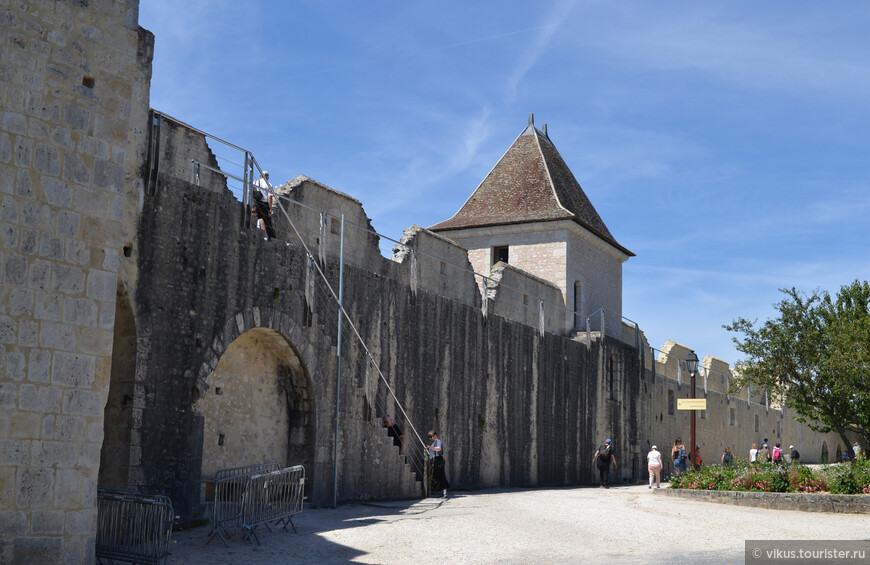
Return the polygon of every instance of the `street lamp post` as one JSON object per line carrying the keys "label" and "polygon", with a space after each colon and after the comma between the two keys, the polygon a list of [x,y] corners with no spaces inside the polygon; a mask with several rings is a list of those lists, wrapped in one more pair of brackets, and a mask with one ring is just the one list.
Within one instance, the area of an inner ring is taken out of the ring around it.
{"label": "street lamp post", "polygon": [[[699,360],[693,349],[685,359],[687,368],[690,373],[690,380],[691,398],[696,399],[696,391],[695,387],[697,371]],[[691,409],[690,432],[691,440],[690,448],[691,458],[693,466],[696,465],[695,457],[696,451],[696,409]]]}

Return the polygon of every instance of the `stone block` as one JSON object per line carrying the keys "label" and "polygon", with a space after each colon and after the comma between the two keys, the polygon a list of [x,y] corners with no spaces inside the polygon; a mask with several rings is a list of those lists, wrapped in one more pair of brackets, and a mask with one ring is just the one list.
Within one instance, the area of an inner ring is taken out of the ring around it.
{"label": "stone block", "polygon": [[5,132],[0,132],[0,163],[9,163],[12,158],[12,148],[11,141],[9,135]]}
{"label": "stone block", "polygon": [[96,160],[94,167],[94,184],[98,187],[107,189],[118,193],[123,188],[124,180],[124,169],[119,165],[110,161],[104,160]]}
{"label": "stone block", "polygon": [[64,107],[63,116],[63,123],[69,126],[72,130],[87,131],[90,123],[91,112],[88,110],[79,106],[69,103]]}
{"label": "stone block", "polygon": [[56,563],[60,563],[64,557],[63,546],[64,539],[60,537],[41,537],[34,536],[30,537],[13,538],[13,563],[38,563],[43,564]]}
{"label": "stone block", "polygon": [[5,358],[5,363],[7,375],[10,379],[18,381],[24,379],[25,365],[26,365],[23,352],[17,349],[14,349],[7,352]]}
{"label": "stone block", "polygon": [[[49,134],[49,125],[44,122],[34,118],[29,120],[28,136],[37,139],[47,139]],[[36,164],[40,149],[40,143],[37,147],[34,163]],[[50,147],[48,149],[52,149],[57,155],[57,151]]]}
{"label": "stone block", "polygon": [[14,409],[16,400],[16,384],[9,382],[0,383],[0,408],[6,410],[10,410]]}
{"label": "stone block", "polygon": [[62,441],[70,441],[75,440],[80,441],[86,438],[87,423],[84,417],[78,416],[59,415],[53,418],[53,425],[54,425],[52,437],[57,440]]}
{"label": "stone block", "polygon": [[90,136],[85,136],[79,143],[78,151],[99,159],[108,159],[110,155],[109,149],[109,145],[105,140]]}
{"label": "stone block", "polygon": [[31,348],[27,364],[27,380],[34,383],[46,383],[50,381],[51,359],[51,352],[44,349]]}
{"label": "stone block", "polygon": [[40,256],[53,260],[59,261],[64,259],[64,243],[62,239],[54,237],[46,233],[43,233],[40,239],[40,248],[39,252]]}
{"label": "stone block", "polygon": [[32,513],[31,520],[31,533],[37,535],[58,535],[63,534],[64,519],[65,513],[60,511],[42,510],[37,510]]}
{"label": "stone block", "polygon": [[21,231],[21,236],[19,245],[19,249],[22,254],[30,255],[36,253],[39,239],[39,231],[35,229],[23,228]]}
{"label": "stone block", "polygon": [[[8,224],[0,227],[0,238],[2,238],[2,243],[0,243],[0,247],[5,247],[9,249],[15,249],[18,244],[18,238],[19,234],[17,229],[13,226]],[[0,273],[2,273],[2,269],[3,265],[0,265]]]}
{"label": "stone block", "polygon": [[46,293],[36,292],[35,313],[35,318],[39,320],[56,321],[61,321],[62,309],[63,296],[55,293]]}
{"label": "stone block", "polygon": [[60,389],[53,387],[38,386],[30,383],[21,384],[18,390],[19,402],[19,408],[24,411],[32,411],[42,413],[60,413],[61,409],[61,393]]}
{"label": "stone block", "polygon": [[12,420],[9,432],[9,439],[38,440],[40,435],[41,419],[41,415],[36,413],[18,412]]}
{"label": "stone block", "polygon": [[16,166],[22,168],[29,168],[32,163],[32,146],[29,139],[22,137],[16,137],[14,143],[13,161]]}
{"label": "stone block", "polygon": [[115,321],[115,315],[116,309],[114,304],[109,304],[103,303],[103,304],[100,310],[100,315],[99,324],[100,328],[108,330],[113,330]]}
{"label": "stone block", "polygon": [[21,208],[21,218],[22,224],[36,228],[43,229],[50,229],[50,224],[51,212],[48,205],[38,202],[26,202]]}
{"label": "stone block", "polygon": [[90,355],[86,355],[79,353],[70,353],[59,351],[54,353],[53,357],[52,372],[52,382],[59,385],[75,387],[88,388],[93,385],[95,378],[95,357]]}
{"label": "stone block", "polygon": [[[16,468],[10,466],[0,468],[0,508],[9,508],[15,497],[16,487]],[[0,532],[7,532],[3,527],[3,518],[0,516]]]}
{"label": "stone block", "polygon": [[0,467],[9,466],[21,467],[28,464],[30,452],[30,442],[23,440],[0,440]]}
{"label": "stone block", "polygon": [[55,484],[54,507],[58,509],[71,509],[80,508],[81,504],[80,472],[74,469],[57,469],[55,477]]}
{"label": "stone block", "polygon": [[74,328],[64,324],[50,323],[41,323],[40,334],[39,340],[40,346],[55,349],[70,351],[75,348],[77,342]]}
{"label": "stone block", "polygon": [[20,347],[27,348],[36,347],[38,344],[38,332],[39,326],[38,322],[30,319],[23,319],[19,321],[18,334],[18,344]]}
{"label": "stone block", "polygon": [[19,219],[19,207],[17,201],[10,197],[5,197],[0,204],[0,220],[12,223],[18,223]]}
{"label": "stone block", "polygon": [[14,288],[9,296],[9,312],[12,316],[31,315],[33,311],[34,297],[34,293],[32,290],[23,288]]}
{"label": "stone block", "polygon": [[87,284],[87,296],[93,299],[111,303],[115,302],[117,291],[117,273],[97,270],[91,270],[88,275]]}
{"label": "stone block", "polygon": [[26,118],[24,115],[12,112],[4,112],[0,121],[0,125],[2,125],[2,129],[11,133],[22,135],[26,134],[27,130],[27,123]]}
{"label": "stone block", "polygon": [[82,326],[93,327],[97,326],[97,304],[91,299],[69,297],[65,299],[63,313],[63,322],[70,324]]}
{"label": "stone block", "polygon": [[34,152],[33,167],[40,173],[46,175],[56,175],[60,174],[60,162],[58,150],[45,144],[38,144]]}
{"label": "stone block", "polygon": [[58,125],[53,131],[51,135],[51,141],[57,145],[72,152],[75,148],[75,144],[72,140],[69,130]]}
{"label": "stone block", "polygon": [[11,344],[16,342],[16,337],[17,323],[13,318],[4,315],[0,315],[0,343],[9,343]]}
{"label": "stone block", "polygon": [[27,268],[27,262],[25,258],[20,256],[15,255],[5,257],[4,268],[5,282],[9,284],[18,285],[23,285],[25,282],[25,276]]}
{"label": "stone block", "polygon": [[50,287],[51,275],[51,263],[41,259],[33,260],[28,273],[28,286],[34,289],[42,290],[46,290]]}
{"label": "stone block", "polygon": [[65,183],[56,178],[50,177],[42,177],[42,185],[48,203],[53,206],[62,207],[67,207],[71,205],[72,199],[72,189]]}
{"label": "stone block", "polygon": [[62,236],[77,237],[79,233],[81,221],[81,214],[67,210],[62,210],[57,213],[55,221],[55,229],[57,234]]}
{"label": "stone block", "polygon": [[120,265],[120,257],[118,253],[114,248],[107,247],[103,248],[104,258],[102,264],[102,268],[106,271],[116,273]]}
{"label": "stone block", "polygon": [[65,260],[70,263],[85,266],[90,263],[90,248],[87,242],[73,239],[68,239],[66,243]]}
{"label": "stone block", "polygon": [[19,169],[15,176],[15,182],[14,191],[17,196],[28,199],[33,199],[34,197],[32,182],[27,170],[23,169]]}
{"label": "stone block", "polygon": [[101,450],[101,445],[97,443],[82,443],[77,462],[77,467],[81,469],[99,469]]}
{"label": "stone block", "polygon": [[[13,511],[0,511],[0,532],[3,532],[4,536],[15,535],[21,535],[25,534],[27,525],[27,517],[23,511],[15,510]],[[8,501],[14,500],[14,491],[9,498],[4,498],[1,500]]]}
{"label": "stone block", "polygon": [[30,468],[38,468],[71,469],[75,467],[78,457],[79,443],[67,441],[43,441],[32,444],[31,453]]}
{"label": "stone block", "polygon": [[55,264],[52,270],[52,284],[51,289],[71,294],[81,294],[85,289],[85,283],[86,277],[84,272],[81,268],[60,264]]}
{"label": "stone block", "polygon": [[63,167],[63,177],[65,180],[84,185],[90,184],[91,175],[90,170],[86,163],[78,154],[67,152],[64,154]]}
{"label": "stone block", "polygon": [[94,392],[78,390],[68,390],[63,392],[62,411],[65,414],[77,414],[87,416],[102,416],[102,407],[99,394]]}
{"label": "stone block", "polygon": [[96,508],[66,513],[66,525],[65,530],[67,534],[80,535],[88,534],[96,531],[97,521],[97,513]]}

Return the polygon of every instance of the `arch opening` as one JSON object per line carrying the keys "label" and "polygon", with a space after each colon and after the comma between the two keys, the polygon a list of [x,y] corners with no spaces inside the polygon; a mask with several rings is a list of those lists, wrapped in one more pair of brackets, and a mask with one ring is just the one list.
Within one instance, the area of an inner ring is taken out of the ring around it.
{"label": "arch opening", "polygon": [[[314,403],[308,370],[294,347],[276,331],[266,328],[253,328],[239,335],[227,348],[208,378],[209,388],[194,400],[194,408],[203,418],[201,477],[206,486],[201,495],[201,503],[209,502],[209,485],[217,470],[273,461],[283,467],[303,464],[310,478],[314,460]],[[306,483],[306,492],[311,489],[310,479]]]}

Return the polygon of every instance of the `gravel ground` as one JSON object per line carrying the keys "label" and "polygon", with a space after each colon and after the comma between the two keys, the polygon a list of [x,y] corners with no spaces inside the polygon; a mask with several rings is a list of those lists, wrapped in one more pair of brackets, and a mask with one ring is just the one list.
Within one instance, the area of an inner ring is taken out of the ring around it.
{"label": "gravel ground", "polygon": [[309,564],[357,563],[403,564],[425,562],[475,564],[576,563],[590,561],[598,563],[744,563],[744,539],[819,539],[867,540],[870,536],[870,516],[757,509],[658,496],[644,486],[622,486],[609,489],[577,488],[521,490],[490,490],[452,493],[448,499],[367,504],[346,504],[334,509],[307,509],[293,519],[298,532],[258,530],[262,546],[256,546],[234,534],[227,549],[218,537],[205,545],[211,526],[173,533],[171,562],[195,565],[304,563]]}

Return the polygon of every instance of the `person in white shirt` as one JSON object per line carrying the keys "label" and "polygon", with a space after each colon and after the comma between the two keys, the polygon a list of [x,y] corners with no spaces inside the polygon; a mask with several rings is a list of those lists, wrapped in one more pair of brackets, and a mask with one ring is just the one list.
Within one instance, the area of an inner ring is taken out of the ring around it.
{"label": "person in white shirt", "polygon": [[649,478],[649,488],[651,489],[655,483],[656,488],[660,488],[660,482],[661,472],[663,467],[662,454],[658,451],[657,446],[653,445],[650,451],[647,455]]}
{"label": "person in white shirt", "polygon": [[267,239],[271,240],[276,235],[271,221],[273,198],[272,186],[269,181],[269,171],[262,171],[260,179],[254,182],[253,199],[253,205],[256,207],[259,217],[264,222]]}

